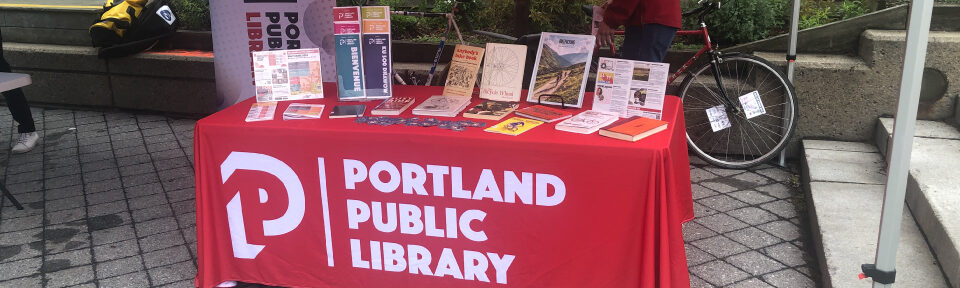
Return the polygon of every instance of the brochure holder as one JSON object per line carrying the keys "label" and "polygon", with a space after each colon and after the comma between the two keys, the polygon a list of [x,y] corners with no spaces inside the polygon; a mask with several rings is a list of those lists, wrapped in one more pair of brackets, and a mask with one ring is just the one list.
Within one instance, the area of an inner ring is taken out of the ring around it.
{"label": "brochure holder", "polygon": [[544,97],[553,98],[559,99],[561,104],[561,109],[566,109],[565,104],[566,104],[564,99],[561,95],[555,94],[542,94],[538,97],[537,102],[538,100],[538,105],[542,105],[542,100]]}

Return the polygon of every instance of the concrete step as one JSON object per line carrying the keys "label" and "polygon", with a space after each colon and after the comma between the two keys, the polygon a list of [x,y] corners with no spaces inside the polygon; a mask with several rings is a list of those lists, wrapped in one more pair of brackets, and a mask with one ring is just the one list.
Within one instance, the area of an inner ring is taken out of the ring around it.
{"label": "concrete step", "polygon": [[[907,189],[906,202],[913,212],[920,227],[926,236],[946,275],[955,288],[960,287],[960,177],[956,177],[960,169],[960,132],[955,128],[945,123],[930,121],[918,121],[915,131]],[[894,122],[892,118],[880,118],[877,125],[877,143],[885,157],[889,157],[889,144]]]}
{"label": "concrete step", "polygon": [[[885,178],[884,161],[875,146],[863,143],[811,140],[803,140],[802,174],[804,187],[809,194],[808,202],[816,249],[825,287],[871,287],[872,281],[858,280],[857,275],[861,273],[860,264],[873,263],[882,207]],[[909,209],[904,209],[899,248],[897,252],[897,282],[899,287],[949,287]]]}
{"label": "concrete step", "polygon": [[3,32],[3,41],[10,42],[45,44],[91,46],[91,41],[88,29],[98,18],[100,10],[104,1],[95,1],[100,3],[94,4],[89,1],[73,1],[74,3],[55,3],[51,1],[14,1],[15,3],[2,3],[10,0],[0,2],[0,28]]}

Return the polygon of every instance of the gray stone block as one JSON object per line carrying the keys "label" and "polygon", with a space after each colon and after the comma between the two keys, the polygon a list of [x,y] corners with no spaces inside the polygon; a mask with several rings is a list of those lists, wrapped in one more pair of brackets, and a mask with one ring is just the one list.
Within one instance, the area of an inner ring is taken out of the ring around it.
{"label": "gray stone block", "polygon": [[[78,46],[74,46],[39,44],[33,44],[10,42],[4,42],[4,55],[13,68],[28,69],[32,71],[39,70],[69,71],[83,73],[105,73],[108,71],[106,61],[98,58],[96,49],[90,46],[88,40],[87,43]],[[4,31],[4,40],[11,41],[7,39],[6,28]]]}
{"label": "gray stone block", "polygon": [[215,83],[210,80],[199,80],[179,78],[165,78],[161,81],[157,78],[146,77],[124,76],[111,76],[111,80],[114,105],[119,108],[191,114],[208,114],[216,111],[216,90]]}
{"label": "gray stone block", "polygon": [[140,255],[136,255],[136,256],[125,258],[108,261],[100,262],[97,265],[97,275],[101,278],[107,278],[125,274],[137,271],[142,271],[144,268],[142,263],[143,261]]}
{"label": "gray stone block", "polygon": [[805,176],[812,182],[842,182],[872,184],[881,184],[885,183],[886,177],[883,168],[883,160],[878,153],[851,152],[809,149],[804,150],[806,163],[809,167]]}
{"label": "gray stone block", "polygon": [[694,267],[690,269],[692,273],[714,285],[722,286],[729,285],[748,278],[750,275],[725,262],[718,260]]}
{"label": "gray stone block", "polygon": [[149,282],[147,276],[145,272],[136,272],[105,279],[99,280],[99,287],[107,288],[108,287],[115,287],[119,288],[128,287],[145,287],[149,286]]}
{"label": "gray stone block", "polygon": [[196,268],[191,260],[186,262],[183,262],[166,266],[150,269],[149,272],[150,277],[154,285],[160,285],[175,282],[186,279],[189,279],[195,276],[196,272]]}
{"label": "gray stone block", "polygon": [[34,82],[29,86],[22,88],[29,102],[34,103],[43,103],[96,106],[110,106],[112,102],[110,95],[110,85],[106,76],[95,74],[72,73],[39,71],[29,71]]}

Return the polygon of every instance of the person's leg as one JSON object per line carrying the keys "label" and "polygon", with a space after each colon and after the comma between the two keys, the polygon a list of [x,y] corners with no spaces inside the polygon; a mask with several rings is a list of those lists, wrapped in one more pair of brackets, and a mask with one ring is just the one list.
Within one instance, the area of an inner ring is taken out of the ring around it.
{"label": "person's leg", "polygon": [[644,24],[641,30],[639,40],[641,44],[637,50],[637,56],[634,60],[653,62],[662,62],[669,48],[676,33],[677,29],[675,28],[658,24]]}
{"label": "person's leg", "polygon": [[639,52],[644,41],[642,33],[642,26],[626,26],[624,36],[624,41],[618,52],[620,53],[619,57],[623,59],[635,60],[639,60]]}
{"label": "person's leg", "polygon": [[[26,133],[35,132],[35,126],[29,106],[22,90],[20,88],[4,92],[2,94],[6,100],[8,108],[10,111],[14,120],[18,122],[18,133]],[[11,68],[9,64],[3,56],[2,49],[2,36],[0,36],[0,72],[11,72]]]}

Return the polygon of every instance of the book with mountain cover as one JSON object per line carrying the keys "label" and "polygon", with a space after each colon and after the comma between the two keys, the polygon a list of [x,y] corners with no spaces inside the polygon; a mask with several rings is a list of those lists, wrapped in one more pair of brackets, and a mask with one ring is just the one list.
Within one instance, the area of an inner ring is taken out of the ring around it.
{"label": "book with mountain cover", "polygon": [[[541,38],[529,87],[527,101],[556,105],[563,103],[568,106],[579,108],[583,106],[583,97],[591,62],[593,52],[596,40],[595,36],[589,35],[579,35],[552,33],[542,33]],[[540,101],[542,95],[558,95],[562,101],[554,96],[545,97]]]}
{"label": "book with mountain cover", "polygon": [[499,120],[511,113],[519,106],[520,103],[486,100],[464,112],[462,116],[469,118],[495,120]]}
{"label": "book with mountain cover", "polygon": [[603,136],[624,140],[634,142],[664,130],[667,128],[668,123],[664,121],[646,118],[638,116],[633,116],[633,117],[621,119],[601,129],[600,130],[599,134]]}

